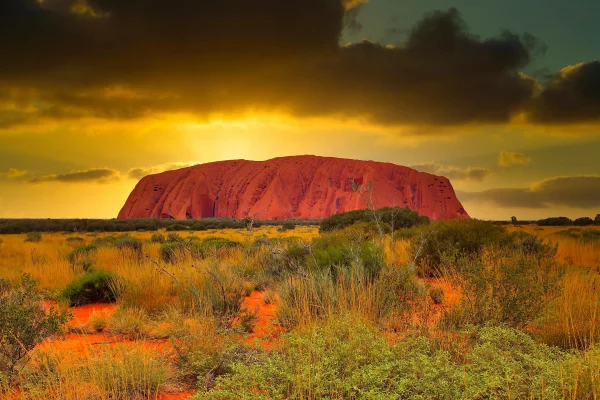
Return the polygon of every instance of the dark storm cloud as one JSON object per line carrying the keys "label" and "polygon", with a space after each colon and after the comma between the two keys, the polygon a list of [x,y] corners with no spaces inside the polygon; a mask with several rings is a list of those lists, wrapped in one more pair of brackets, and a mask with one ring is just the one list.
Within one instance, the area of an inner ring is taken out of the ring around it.
{"label": "dark storm cloud", "polygon": [[536,120],[549,123],[590,122],[600,122],[600,61],[594,61],[579,64],[565,69],[555,75],[544,89],[536,103],[536,107],[533,116]]}
{"label": "dark storm cloud", "polygon": [[106,168],[94,168],[80,171],[74,171],[64,174],[54,174],[35,177],[28,181],[31,183],[64,182],[68,183],[83,182],[95,182],[104,183],[118,179],[119,175],[118,171]]}
{"label": "dark storm cloud", "polygon": [[[159,112],[190,112],[202,117],[217,113],[237,113],[252,110],[284,112],[296,116],[327,116],[365,118],[377,124],[414,124],[457,125],[471,123],[500,123],[508,121],[512,115],[530,107],[537,83],[517,72],[529,63],[539,44],[531,35],[520,36],[507,32],[495,38],[482,39],[470,34],[456,9],[432,13],[415,25],[403,46],[391,47],[366,41],[341,47],[338,42],[343,29],[360,29],[356,19],[361,0],[298,0],[294,1],[200,0],[45,0],[40,4],[33,0],[7,0],[0,3],[0,83],[12,88],[4,97],[18,98],[27,112],[6,113],[3,121],[0,101],[0,124],[7,126],[42,118],[67,119],[90,117],[117,119],[137,118]],[[110,96],[105,93],[108,87],[126,88],[131,94]]]}
{"label": "dark storm cloud", "polygon": [[600,207],[600,176],[574,176],[572,177],[555,177],[540,182],[528,188],[507,188],[491,189],[480,192],[461,192],[457,194],[462,201],[479,201],[490,202],[502,207],[523,208],[546,208],[554,206],[562,206],[584,208]]}

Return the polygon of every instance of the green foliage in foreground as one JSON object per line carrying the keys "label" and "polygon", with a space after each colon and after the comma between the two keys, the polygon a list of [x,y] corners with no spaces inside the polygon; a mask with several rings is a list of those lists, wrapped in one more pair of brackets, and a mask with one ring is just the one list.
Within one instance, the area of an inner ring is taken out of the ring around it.
{"label": "green foliage in foreground", "polygon": [[115,276],[108,272],[100,270],[88,270],[84,275],[69,284],[62,292],[60,297],[69,302],[70,306],[79,306],[92,303],[101,302],[114,302],[116,299],[110,287],[111,282]]}
{"label": "green foliage in foreground", "polygon": [[197,394],[194,399],[345,399],[532,399],[588,399],[600,395],[600,348],[593,348],[586,353],[569,353],[537,343],[524,333],[506,328],[480,328],[459,337],[471,351],[465,352],[454,339],[448,339],[449,347],[420,337],[411,337],[391,346],[386,337],[375,328],[354,318],[343,317],[318,327],[285,335],[283,350],[265,353],[242,362],[233,364],[231,373],[218,377],[214,390]]}
{"label": "green foliage in foreground", "polygon": [[443,264],[457,264],[462,259],[477,259],[481,256],[484,249],[500,249],[543,258],[553,257],[557,250],[556,246],[544,242],[534,235],[523,232],[508,232],[504,227],[495,225],[490,222],[474,220],[441,220],[436,222],[412,239],[412,257],[420,267],[419,271],[422,275],[429,276],[441,273],[439,267]]}
{"label": "green foliage in foreground", "polygon": [[[396,229],[403,228],[409,228],[415,226],[429,223],[429,218],[425,216],[421,216],[417,213],[407,208],[395,207],[386,207],[374,211],[382,223],[392,226]],[[339,213],[332,216],[321,221],[320,230],[326,232],[343,229],[358,223],[366,223],[374,221],[373,211],[368,209],[362,209],[343,213]]]}
{"label": "green foliage in foreground", "polygon": [[44,309],[41,305],[41,298],[35,290],[36,283],[29,275],[24,275],[17,286],[11,286],[7,281],[0,279],[0,386],[14,374],[16,365],[29,354],[34,347],[48,337],[58,333],[61,326],[67,319],[67,314],[58,312],[55,308]]}

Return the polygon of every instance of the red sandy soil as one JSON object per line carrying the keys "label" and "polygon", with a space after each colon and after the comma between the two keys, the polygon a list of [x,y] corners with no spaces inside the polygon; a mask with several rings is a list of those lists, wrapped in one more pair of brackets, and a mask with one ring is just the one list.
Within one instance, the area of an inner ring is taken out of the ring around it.
{"label": "red sandy soil", "polygon": [[69,321],[69,325],[74,327],[79,326],[86,325],[94,312],[103,314],[109,319],[115,311],[117,307],[115,304],[90,304],[82,306],[69,309],[73,315],[73,318]]}
{"label": "red sandy soil", "polygon": [[264,349],[272,349],[279,338],[279,334],[284,331],[284,328],[273,324],[275,318],[277,307],[275,303],[267,304],[263,301],[264,292],[254,291],[249,296],[245,298],[241,309],[256,313],[257,319],[252,332],[248,336],[245,344],[254,344],[259,342]]}
{"label": "red sandy soil", "polygon": [[[91,346],[112,346],[124,344],[139,344],[139,341],[135,342],[116,335],[110,335],[107,328],[104,331],[96,333],[69,333],[63,337],[43,342],[38,348],[43,349],[51,348],[55,350],[63,351],[74,357],[85,357]],[[88,324],[90,318],[94,312],[101,313],[109,317],[114,313],[117,308],[116,304],[91,304],[85,306],[70,308],[69,310],[73,316],[68,323],[69,327],[74,330],[78,328],[85,328]],[[143,344],[167,356],[171,356],[173,351],[171,344],[165,340],[145,340]],[[160,393],[157,398],[160,400],[181,400],[190,398],[194,393],[187,392],[169,393]],[[47,307],[57,306],[52,302],[47,302],[42,306]]]}
{"label": "red sandy soil", "polygon": [[366,208],[364,198],[353,189],[352,180],[362,186],[372,182],[373,205],[378,208],[394,205],[409,208],[433,219],[470,218],[458,199],[448,178],[420,172],[410,168],[389,163],[311,156],[292,156],[263,161],[234,160],[208,163],[145,177],[138,183],[118,215],[119,219],[144,218],[170,218],[180,220],[214,217],[243,218],[248,215],[267,220],[325,218],[337,213]]}
{"label": "red sandy soil", "polygon": [[[258,317],[252,333],[250,333],[245,341],[246,344],[258,344],[267,349],[273,348],[280,334],[284,329],[273,324],[275,318],[276,304],[266,304],[263,298],[264,292],[255,291],[244,299],[242,308],[251,312],[255,312]],[[85,357],[91,346],[112,346],[122,344],[131,344],[135,342],[116,335],[110,335],[107,328],[103,331],[95,333],[69,333],[61,338],[45,341],[37,348],[44,349],[51,348],[55,350],[63,351],[74,357]],[[85,306],[70,308],[69,310],[74,317],[67,323],[71,329],[76,332],[78,328],[85,328],[88,324],[90,318],[94,312],[103,314],[110,317],[118,307],[114,304],[91,304]],[[172,355],[172,345],[165,340],[145,340],[144,344],[167,356]],[[175,393],[160,393],[157,400],[183,400],[194,396],[192,392],[187,391]],[[56,302],[44,302],[43,307],[56,307]]]}

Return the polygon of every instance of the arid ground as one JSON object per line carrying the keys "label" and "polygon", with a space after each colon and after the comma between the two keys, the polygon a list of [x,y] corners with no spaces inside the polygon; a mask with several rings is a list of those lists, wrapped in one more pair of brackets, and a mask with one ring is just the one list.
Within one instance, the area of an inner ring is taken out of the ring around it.
{"label": "arid ground", "polygon": [[389,231],[389,224],[358,223],[321,233],[317,226],[167,232],[91,233],[58,233],[0,236],[0,276],[16,289],[24,273],[36,280],[35,292],[41,295],[39,306],[47,313],[68,313],[67,322],[2,373],[2,399],[208,399],[431,398],[594,399],[600,397],[600,350],[597,346],[600,324],[600,243],[598,227],[540,227],[532,225],[502,227],[479,221],[445,221]]}

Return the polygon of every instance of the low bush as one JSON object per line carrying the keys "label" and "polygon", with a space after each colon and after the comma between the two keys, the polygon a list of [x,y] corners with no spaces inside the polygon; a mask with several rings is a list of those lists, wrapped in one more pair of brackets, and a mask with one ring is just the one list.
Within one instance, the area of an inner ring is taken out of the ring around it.
{"label": "low bush", "polygon": [[110,330],[114,333],[124,335],[130,338],[140,338],[146,336],[150,330],[150,319],[148,313],[144,310],[140,308],[130,307],[120,307],[114,314],[110,323]]}
{"label": "low bush", "polygon": [[372,278],[378,275],[384,265],[384,256],[382,248],[372,241],[366,241],[361,238],[354,237],[347,231],[343,231],[319,236],[313,240],[310,252],[310,256],[306,256],[306,266],[309,271],[327,271],[335,277],[340,267],[361,266],[368,274]]}
{"label": "low bush", "polygon": [[376,210],[365,209],[336,214],[321,221],[320,228],[321,232],[328,232],[343,229],[357,223],[368,222],[375,222],[374,212],[379,221],[387,224],[395,229],[406,228],[429,223],[429,217],[421,216],[417,213],[407,208],[395,207],[387,207]]}
{"label": "low bush", "polygon": [[177,233],[172,232],[172,233],[167,234],[166,242],[182,242],[184,239]]}
{"label": "low bush", "polygon": [[586,230],[581,234],[582,239],[585,243],[600,242],[600,230],[595,230],[589,229],[591,230]]}
{"label": "low bush", "polygon": [[335,276],[327,271],[318,271],[305,275],[290,275],[278,285],[278,297],[277,320],[284,326],[291,328],[298,326],[302,326],[345,313],[354,313],[379,322],[397,308],[401,308],[405,300],[401,298],[401,290],[405,287],[397,280],[392,279],[386,271],[381,278],[371,279],[366,271],[360,265],[341,269]]}
{"label": "low bush", "polygon": [[87,259],[91,256],[97,252],[98,247],[93,244],[89,244],[91,245],[82,246],[75,248],[67,257],[71,265],[75,265],[83,260]]}
{"label": "low bush", "polygon": [[42,239],[42,234],[39,232],[28,232],[26,236],[25,242],[30,242],[37,243],[41,241]]}
{"label": "low bush", "polygon": [[283,232],[290,231],[296,229],[296,225],[292,222],[290,221],[286,221],[280,226],[279,231]]}
{"label": "low bush", "polygon": [[118,237],[115,242],[115,246],[120,250],[127,250],[133,253],[138,256],[138,257],[142,255],[143,247],[143,243],[141,240],[131,236],[127,234],[125,234]]}
{"label": "low bush", "polygon": [[475,220],[456,220],[441,220],[430,226],[429,231],[423,234],[424,239],[416,238],[412,243],[411,249],[412,257],[421,268],[421,273],[428,276],[439,272],[438,268],[443,262],[451,262],[460,258],[469,258],[478,257],[484,247],[502,245],[509,240],[509,234],[503,227],[487,222]]}
{"label": "low bush", "polygon": [[66,238],[66,243],[73,247],[79,247],[85,244],[85,239],[81,237],[77,236],[73,236],[71,237]]}
{"label": "low bush", "polygon": [[214,249],[218,250],[224,248],[230,248],[243,247],[242,243],[225,238],[215,237],[209,237],[203,240],[203,244],[205,247]]}
{"label": "low bush", "polygon": [[414,227],[412,228],[405,228],[399,229],[394,232],[393,238],[396,240],[412,240],[418,237],[420,232],[420,228]]}
{"label": "low bush", "polygon": [[111,281],[115,278],[114,274],[101,270],[88,270],[84,275],[70,283],[61,293],[60,297],[68,302],[70,306],[79,306],[92,303],[113,302],[116,300],[111,288]]}
{"label": "low bush", "polygon": [[167,232],[176,231],[185,231],[189,230],[189,227],[181,224],[173,224],[175,225],[170,225],[165,228]]}
{"label": "low bush", "polygon": [[153,243],[157,243],[161,244],[166,242],[166,239],[164,235],[160,233],[154,233],[151,237],[150,242]]}
{"label": "low bush", "polygon": [[86,355],[80,360],[65,352],[59,352],[51,349],[39,351],[36,355],[36,363],[22,378],[22,385],[28,399],[101,399],[122,400],[159,398],[159,393],[171,389],[176,382],[176,375],[169,358],[142,343],[132,343],[109,346],[85,346],[82,353]]}
{"label": "low bush", "polygon": [[560,294],[560,281],[565,271],[555,263],[553,258],[540,258],[521,253],[509,252],[505,250],[486,250],[481,258],[465,258],[454,260],[455,264],[445,266],[444,274],[461,287],[461,299],[459,304],[443,316],[442,325],[448,328],[462,327],[469,324],[480,325],[505,325],[516,328],[524,328],[538,318],[548,303]]}
{"label": "low bush", "polygon": [[163,243],[160,247],[159,253],[162,261],[168,263],[172,263],[176,261],[177,255],[184,251],[185,251],[185,245],[181,242],[169,242]]}
{"label": "low bush", "polygon": [[[478,400],[483,399],[526,399],[593,398],[600,393],[600,383],[597,379],[600,368],[600,351],[592,350],[584,354],[565,353],[537,343],[524,333],[506,328],[484,328],[456,338],[449,349],[439,348],[422,336],[410,337],[390,346],[386,337],[361,319],[344,316],[317,327],[285,335],[283,349],[279,351],[261,353],[252,358],[234,363],[230,372],[218,378],[212,391],[198,393],[193,399],[271,399],[275,398],[402,399]],[[465,352],[463,346],[467,346],[471,351]]]}
{"label": "low bush", "polygon": [[442,288],[438,287],[431,287],[429,291],[429,296],[435,305],[436,304],[442,304],[444,300],[444,291]]}
{"label": "low bush", "polygon": [[108,324],[108,319],[106,315],[104,313],[98,312],[94,310],[91,315],[88,322],[91,328],[97,332],[101,332],[105,329]]}
{"label": "low bush", "polygon": [[24,275],[18,284],[14,286],[0,278],[0,386],[3,377],[9,379],[15,374],[15,368],[20,361],[25,359],[34,348],[45,339],[59,333],[62,325],[66,323],[68,315],[52,307],[41,307],[42,298],[36,290],[36,282],[28,275]]}

